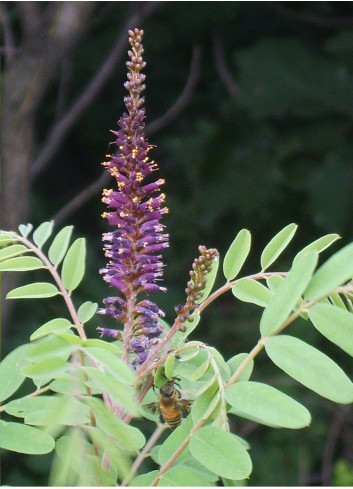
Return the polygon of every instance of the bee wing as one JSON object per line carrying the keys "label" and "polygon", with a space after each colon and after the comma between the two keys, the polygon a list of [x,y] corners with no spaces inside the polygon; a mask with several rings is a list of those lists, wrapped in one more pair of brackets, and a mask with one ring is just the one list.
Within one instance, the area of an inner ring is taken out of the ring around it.
{"label": "bee wing", "polygon": [[159,411],[159,404],[156,402],[151,402],[153,403],[144,404],[142,407],[149,411],[153,412],[154,414],[157,411]]}
{"label": "bee wing", "polygon": [[193,401],[191,400],[181,399],[179,402],[179,406],[182,417],[186,417],[190,412],[191,405]]}
{"label": "bee wing", "polygon": [[161,414],[160,407],[158,402],[154,402],[146,404],[145,404],[141,406],[144,410],[143,416],[153,421],[156,421],[155,414],[159,412],[159,419],[162,423],[163,422],[163,418]]}

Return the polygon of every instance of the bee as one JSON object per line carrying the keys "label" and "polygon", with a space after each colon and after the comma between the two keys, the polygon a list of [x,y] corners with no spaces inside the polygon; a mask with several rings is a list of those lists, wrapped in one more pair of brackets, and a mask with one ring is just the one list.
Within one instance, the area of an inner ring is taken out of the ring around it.
{"label": "bee", "polygon": [[174,378],[173,378],[161,387],[159,393],[158,401],[153,403],[148,404],[145,406],[153,412],[160,411],[160,420],[168,425],[173,430],[180,425],[182,417],[186,417],[190,413],[191,400],[182,399],[180,391],[174,386],[177,385]]}

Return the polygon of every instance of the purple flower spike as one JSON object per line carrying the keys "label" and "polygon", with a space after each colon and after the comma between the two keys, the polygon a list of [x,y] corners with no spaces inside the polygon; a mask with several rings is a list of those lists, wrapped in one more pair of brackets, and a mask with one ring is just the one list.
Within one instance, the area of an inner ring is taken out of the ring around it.
{"label": "purple flower spike", "polygon": [[[119,291],[122,297],[109,297],[104,300],[104,307],[97,312],[113,317],[124,325],[123,346],[125,360],[136,368],[145,361],[151,349],[158,343],[162,328],[158,319],[165,314],[152,302],[148,300],[136,301],[139,294],[167,290],[160,285],[164,266],[159,253],[169,245],[169,235],[163,232],[165,226],[159,222],[168,209],[164,207],[165,195],[159,192],[164,180],[160,178],[154,181],[149,178],[151,173],[159,169],[157,164],[149,159],[148,155],[153,146],[149,144],[144,135],[145,116],[144,99],[141,95],[145,88],[145,75],[140,72],[147,66],[142,57],[144,51],[141,42],[144,31],[136,29],[129,31],[129,41],[131,48],[128,53],[130,59],[126,64],[128,69],[127,80],[124,85],[129,94],[124,99],[127,112],[123,114],[118,123],[120,130],[111,132],[116,136],[116,154],[108,156],[110,160],[103,163],[105,167],[116,180],[117,190],[104,189],[102,201],[106,204],[109,210],[102,215],[115,230],[103,234],[104,248],[105,255],[109,260],[106,266],[100,270],[104,280]],[[120,337],[107,328],[98,328],[103,336]]]}

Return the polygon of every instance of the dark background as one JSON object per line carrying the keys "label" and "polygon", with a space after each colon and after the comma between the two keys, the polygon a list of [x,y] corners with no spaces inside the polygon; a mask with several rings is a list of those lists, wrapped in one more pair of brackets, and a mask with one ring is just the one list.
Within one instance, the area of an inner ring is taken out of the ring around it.
{"label": "dark background", "polygon": [[[113,138],[110,133],[124,109],[123,102],[128,28],[143,27],[147,82],[146,97],[146,129],[150,143],[158,145],[150,155],[158,162],[170,211],[164,220],[170,234],[170,248],[164,253],[166,294],[155,298],[172,322],[174,305],[183,302],[188,273],[200,243],[218,249],[222,257],[236,234],[244,226],[252,232],[253,248],[242,274],[258,272],[260,252],[273,235],[288,223],[296,222],[299,226],[294,242],[271,270],[287,271],[297,250],[326,233],[338,232],[343,238],[332,252],[353,239],[353,90],[353,2],[2,2],[3,84],[2,149],[3,154],[2,229],[14,229],[22,222],[40,223],[55,218],[57,229],[73,223],[76,235],[88,238],[87,276],[74,296],[77,304],[89,299],[98,303],[110,292],[97,271],[104,265],[101,237],[108,224],[99,216],[105,209],[100,201],[102,187],[114,185],[111,180],[103,184],[101,164]],[[353,419],[350,408],[320,398],[284,375],[262,353],[255,363],[254,380],[266,381],[294,397],[312,411],[312,427],[302,430],[277,430],[233,419],[232,429],[249,440],[254,470],[248,485],[353,485]],[[227,359],[239,352],[248,352],[257,341],[261,309],[237,302],[229,292],[206,310],[194,337],[218,348]],[[34,329],[58,314],[64,314],[59,300],[51,299],[40,304],[21,301],[3,309],[2,356],[26,340]],[[3,483],[13,485],[46,485],[49,457],[30,457],[5,453],[3,459]],[[291,327],[290,332],[308,341],[334,358],[352,379],[352,360],[322,337],[304,321]],[[87,325],[88,336],[96,337],[95,327],[103,321],[99,317]],[[19,283],[6,283],[6,274],[2,294]]]}

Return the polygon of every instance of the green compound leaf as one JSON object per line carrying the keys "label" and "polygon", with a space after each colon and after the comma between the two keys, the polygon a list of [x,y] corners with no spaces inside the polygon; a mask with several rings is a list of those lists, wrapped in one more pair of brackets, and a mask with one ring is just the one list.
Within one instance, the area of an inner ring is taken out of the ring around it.
{"label": "green compound leaf", "polygon": [[259,282],[255,280],[248,278],[240,278],[236,283],[232,290],[233,295],[241,301],[255,304],[261,307],[266,307],[268,304],[273,294],[269,289]]}
{"label": "green compound leaf", "polygon": [[98,425],[107,433],[115,437],[120,447],[130,451],[138,450],[143,447],[145,443],[145,437],[138,429],[127,424],[120,419],[113,415],[111,411],[107,408],[102,400],[94,397],[86,397],[85,400],[96,416]]}
{"label": "green compound leaf", "polygon": [[272,427],[298,429],[310,425],[311,417],[309,411],[302,405],[287,395],[268,385],[256,382],[240,382],[230,386],[226,391],[226,400],[233,407],[229,410],[233,414]]}
{"label": "green compound leaf", "polygon": [[174,368],[175,364],[175,352],[174,354],[172,353],[167,357],[164,370],[165,370],[165,375],[168,380],[172,379],[173,375]]}
{"label": "green compound leaf", "polygon": [[158,388],[158,389],[168,381],[164,374],[164,367],[163,365],[159,365],[156,370],[155,373],[154,378],[153,385]]}
{"label": "green compound leaf", "polygon": [[350,243],[329,258],[316,272],[306,290],[304,295],[306,299],[312,300],[326,295],[337,287],[345,283],[349,279],[353,277],[353,243]]}
{"label": "green compound leaf", "polygon": [[188,447],[183,451],[183,457],[179,457],[177,464],[181,465],[185,468],[186,467],[198,473],[201,477],[209,482],[214,483],[211,485],[216,486],[215,482],[219,479],[219,476],[213,472],[212,472],[207,469],[195,459],[192,456]]}
{"label": "green compound leaf", "polygon": [[262,336],[272,335],[285,321],[294,309],[298,301],[301,297],[311,278],[317,263],[318,256],[317,252],[312,251],[307,254],[300,257],[292,267],[287,276],[281,283],[271,299],[269,304],[264,311],[260,323],[260,329]]}
{"label": "green compound leaf", "polygon": [[293,263],[303,254],[307,253],[309,251],[316,251],[319,253],[323,251],[340,238],[341,237],[337,234],[328,234],[316,240],[305,247],[296,255],[293,261]]}
{"label": "green compound leaf", "polygon": [[19,244],[20,245],[14,245],[8,246],[0,250],[0,261],[6,260],[10,258],[14,257],[29,251],[28,248],[23,245]]}
{"label": "green compound leaf", "polygon": [[55,440],[48,434],[39,429],[29,426],[11,422],[7,423],[3,421],[0,421],[0,447],[4,449],[20,453],[31,454],[43,454],[51,452],[55,446]]}
{"label": "green compound leaf", "polygon": [[78,345],[83,345],[84,341],[78,335],[74,334],[72,330],[66,333],[60,332],[56,332],[55,335],[58,339],[65,340],[63,341],[67,343],[65,344]]}
{"label": "green compound leaf", "polygon": [[330,295],[330,298],[333,304],[338,307],[344,310],[347,310],[345,303],[341,296],[337,293],[335,293]]}
{"label": "green compound leaf", "polygon": [[37,378],[48,377],[53,378],[64,374],[67,369],[67,365],[65,360],[59,357],[54,357],[40,361],[31,365],[28,365],[22,368],[22,373],[27,376],[33,378]]}
{"label": "green compound leaf", "polygon": [[239,272],[243,265],[249,253],[251,245],[251,236],[250,232],[246,229],[242,229],[237,235],[227,252],[224,259],[223,266],[223,271],[225,278],[229,281],[235,278]]}
{"label": "green compound leaf", "polygon": [[[49,479],[49,486],[62,486],[67,487],[93,485],[93,481],[94,477],[90,476],[91,474],[86,465],[83,469],[83,463],[88,461],[89,454],[92,453],[92,445],[86,439],[85,433],[80,429],[71,429],[68,433],[57,440],[55,449],[56,455],[51,473]],[[83,472],[81,480],[78,474]],[[96,479],[94,482],[97,483]]]}
{"label": "green compound leaf", "polygon": [[24,397],[11,401],[4,406],[4,410],[9,414],[16,417],[25,418],[29,414],[34,412],[43,411],[51,407],[52,404],[56,402],[56,397],[52,396],[40,395],[42,396],[30,397]]}
{"label": "green compound leaf", "polygon": [[[85,346],[81,349],[91,358],[92,358],[102,366],[103,366],[106,373],[124,382],[133,384],[135,380],[135,376],[133,370],[122,360],[121,355],[117,355],[116,351],[118,351],[118,349],[111,351],[104,347],[92,346]],[[101,340],[100,344],[105,342]]]}
{"label": "green compound leaf", "polygon": [[153,461],[157,464],[159,464],[159,453],[160,445],[155,445],[151,450],[149,453],[150,456]]}
{"label": "green compound leaf", "polygon": [[270,291],[275,292],[278,288],[281,283],[284,279],[284,277],[277,275],[272,275],[268,277],[267,276],[266,281],[267,285]]}
{"label": "green compound leaf", "polygon": [[144,436],[140,430],[127,424],[123,421],[112,414],[112,413],[105,405],[102,400],[92,397],[87,397],[86,401],[95,414],[97,419],[97,425],[108,434],[115,438],[119,447],[130,452],[134,452],[142,448],[146,441]]}
{"label": "green compound leaf", "polygon": [[189,342],[188,346],[191,350],[186,350],[182,353],[185,353],[185,357],[182,357],[182,362],[178,361],[175,366],[174,373],[175,376],[185,378],[189,380],[191,376],[193,376],[195,371],[203,364],[207,361],[208,356],[205,350],[198,348],[198,345],[194,345],[197,349],[197,355],[193,355],[195,351],[193,347],[193,342]]}
{"label": "green compound leaf", "polygon": [[[64,339],[58,336],[51,336],[52,335],[41,338],[30,344],[26,353],[26,359],[32,362],[36,362],[40,361],[54,357],[59,357],[67,360],[70,355],[75,349],[75,344],[72,344],[68,339]],[[70,338],[75,338],[75,335],[66,335]]]}
{"label": "green compound leaf", "polygon": [[50,222],[45,222],[40,225],[33,233],[33,240],[36,245],[40,248],[41,248],[50,236],[52,234],[54,223],[53,221],[48,221]]}
{"label": "green compound leaf", "polygon": [[[42,395],[35,397],[26,397],[12,401],[6,405],[6,412],[11,415],[24,418],[25,423],[38,426],[46,426],[53,427],[57,425],[68,425],[83,424],[89,422],[89,411],[88,407],[73,396],[48,396]],[[72,383],[71,387],[73,393],[75,388],[75,379],[72,379]]]}
{"label": "green compound leaf", "polygon": [[62,274],[61,274],[63,283],[67,290],[71,291],[75,289],[80,283],[84,275],[85,270],[85,266],[86,246],[84,238],[77,238],[71,246],[68,251],[65,257],[62,268]]}
{"label": "green compound leaf", "polygon": [[182,352],[182,354],[178,355],[178,361],[181,362],[187,362],[196,356],[197,356],[200,350],[197,346],[196,346],[185,352]]}
{"label": "green compound leaf", "polygon": [[[126,450],[119,449],[108,434],[96,427],[85,426],[85,430],[94,444],[102,453],[106,453],[113,466],[115,466],[119,474],[120,478],[124,478],[127,474],[131,466],[130,459]],[[103,478],[103,481],[99,483],[99,486],[112,486],[117,483],[114,481],[105,482]],[[89,485],[95,485],[96,476],[92,472],[92,481]],[[108,474],[104,472],[101,474],[106,478]],[[98,469],[100,465],[98,458]],[[75,484],[78,486],[82,484]]]}
{"label": "green compound leaf", "polygon": [[[87,395],[87,389],[83,382],[83,374],[76,376],[71,376],[68,374],[63,377],[59,377],[58,379],[54,379],[50,384],[50,390],[54,392],[59,394],[63,394],[68,397],[72,396],[73,388],[74,386],[75,394],[76,396],[83,395]],[[97,392],[92,390],[92,395],[100,393],[98,389]]]}
{"label": "green compound leaf", "polygon": [[56,332],[65,332],[69,330],[73,325],[67,319],[63,318],[56,318],[51,320],[44,324],[34,331],[30,337],[31,341]]}
{"label": "green compound leaf", "polygon": [[28,256],[18,257],[8,259],[0,262],[0,271],[28,271],[42,268],[46,268],[45,267],[40,259],[36,257]]}
{"label": "green compound leaf", "polygon": [[221,374],[224,379],[228,379],[230,374],[230,370],[228,365],[221,354],[216,348],[209,346],[208,348],[208,352],[213,356],[216,361],[218,367]]}
{"label": "green compound leaf", "polygon": [[92,338],[83,341],[82,346],[86,347],[90,347],[101,348],[118,356],[122,356],[122,350],[117,344],[113,343],[107,343],[107,341],[96,338]]}
{"label": "green compound leaf", "polygon": [[318,303],[309,310],[309,317],[317,330],[333,343],[338,346],[349,355],[353,356],[353,313],[347,311],[331,305],[322,303]]}
{"label": "green compound leaf", "polygon": [[221,399],[219,393],[214,390],[218,388],[218,382],[212,385],[209,389],[202,394],[197,397],[194,401],[191,408],[191,415],[194,425],[202,419],[206,420],[215,418],[219,412],[220,408],[220,403]]}
{"label": "green compound leaf", "polygon": [[60,293],[56,286],[50,283],[42,282],[38,282],[16,288],[9,292],[6,297],[8,299],[15,299],[32,298],[30,299],[39,298],[47,298],[52,297]]}
{"label": "green compound leaf", "polygon": [[207,357],[205,361],[189,375],[188,379],[190,382],[194,382],[198,380],[203,377],[203,376],[208,370],[210,366],[210,359]]}
{"label": "green compound leaf", "polygon": [[24,359],[28,347],[28,343],[17,348],[10,353],[1,361],[0,366],[0,402],[2,402],[11,396],[21,385],[25,379],[25,377],[21,371],[22,366],[28,363]]}
{"label": "green compound leaf", "polygon": [[217,275],[219,264],[219,256],[216,256],[212,263],[212,267],[210,272],[207,274],[206,279],[206,283],[205,287],[201,292],[202,295],[200,299],[196,300],[195,303],[200,304],[206,300],[210,293],[212,289]]}
{"label": "green compound leaf", "polygon": [[252,462],[245,448],[234,435],[230,433],[213,426],[205,426],[191,435],[189,447],[192,456],[208,469],[223,477],[236,480],[242,480],[248,477],[252,470]]}
{"label": "green compound leaf", "polygon": [[22,224],[18,226],[20,233],[24,238],[28,238],[27,237],[31,232],[33,228],[33,225],[29,223],[26,225]]}
{"label": "green compound leaf", "polygon": [[89,387],[92,384],[108,394],[121,406],[129,413],[133,415],[137,415],[137,402],[135,398],[135,392],[132,387],[124,382],[122,382],[113,377],[109,376],[95,368],[89,367],[80,367],[87,375],[89,379],[86,383]]}
{"label": "green compound leaf", "polygon": [[97,303],[94,303],[90,301],[86,301],[88,302],[85,302],[79,307],[78,312],[78,317],[80,321],[80,322],[85,323],[89,321],[94,315],[97,309],[98,305]]}
{"label": "green compound leaf", "polygon": [[260,259],[262,270],[263,271],[271,265],[275,261],[288,245],[292,239],[298,227],[295,223],[291,223],[284,228],[274,236],[264,249],[261,255],[261,259]]}
{"label": "green compound leaf", "polygon": [[218,385],[217,378],[214,374],[213,376],[211,376],[205,381],[201,383],[199,381],[198,385],[200,385],[199,389],[195,392],[195,398],[200,396],[206,392],[213,389],[216,391],[218,389]]}
{"label": "green compound leaf", "polygon": [[[25,418],[25,423],[32,425],[49,427],[52,431],[57,430],[58,425],[71,426],[88,424],[90,421],[90,415],[88,407],[77,399],[71,395],[72,396],[64,396],[61,398],[55,398],[56,403],[52,403],[51,410],[45,410],[43,411],[37,410],[29,414]],[[75,389],[75,382],[73,379],[72,384],[72,389]]]}
{"label": "green compound leaf", "polygon": [[136,487],[147,487],[151,485],[151,484],[158,474],[158,470],[155,470],[144,474],[142,474],[136,477],[130,482],[129,486]]}
{"label": "green compound leaf", "polygon": [[5,232],[1,230],[0,231],[0,246],[2,247],[7,244],[16,242],[17,241],[16,237],[11,236]]}
{"label": "green compound leaf", "polygon": [[353,402],[353,384],[340,367],[330,358],[315,348],[299,339],[291,336],[283,335],[279,335],[270,338],[265,345],[266,352],[271,359],[276,365],[290,376],[305,386],[323,397],[331,400],[335,402],[345,404]]}
{"label": "green compound leaf", "polygon": [[168,487],[200,487],[215,486],[212,482],[203,477],[198,471],[194,470],[190,467],[185,466],[181,464],[173,467],[163,474],[157,486]]}
{"label": "green compound leaf", "polygon": [[[249,355],[248,353],[239,353],[228,360],[227,363],[230,369],[231,375],[232,375],[236,372],[239,367],[245,360]],[[251,376],[253,370],[254,362],[255,361],[251,360],[244,369],[239,376],[236,382],[243,381],[248,381]]]}
{"label": "green compound leaf", "polygon": [[[187,438],[189,436],[192,425],[190,418],[188,418],[180,424],[177,428],[173,430],[160,447],[159,452],[158,459],[159,465],[164,465]],[[181,454],[181,461],[185,455]]]}
{"label": "green compound leaf", "polygon": [[48,252],[49,260],[56,266],[61,262],[65,255],[67,251],[73,230],[73,226],[67,226],[60,230],[60,231],[56,236],[53,241],[50,247]]}

